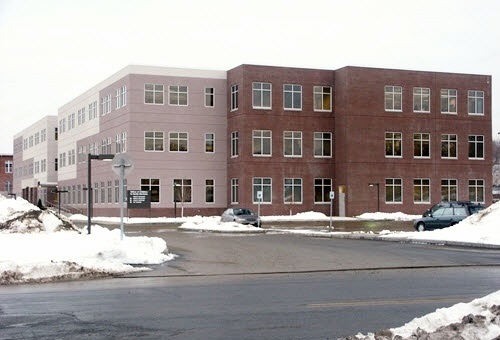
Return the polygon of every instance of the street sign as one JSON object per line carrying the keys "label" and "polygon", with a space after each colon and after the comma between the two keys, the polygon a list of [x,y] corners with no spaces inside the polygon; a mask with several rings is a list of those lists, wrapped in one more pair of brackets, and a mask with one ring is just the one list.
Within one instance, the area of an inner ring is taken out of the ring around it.
{"label": "street sign", "polygon": [[130,209],[150,209],[151,205],[151,195],[150,191],[144,190],[128,190],[127,193],[127,207]]}
{"label": "street sign", "polygon": [[118,153],[120,154],[116,154],[112,161],[113,168],[112,166],[112,168],[115,173],[120,176],[127,176],[133,169],[133,163],[131,158],[129,154],[125,153]]}

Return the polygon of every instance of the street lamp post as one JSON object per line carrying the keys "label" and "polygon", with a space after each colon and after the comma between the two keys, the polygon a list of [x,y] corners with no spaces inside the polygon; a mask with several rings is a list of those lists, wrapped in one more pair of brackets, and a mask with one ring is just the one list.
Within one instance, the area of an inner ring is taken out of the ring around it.
{"label": "street lamp post", "polygon": [[69,191],[67,190],[59,190],[57,187],[57,189],[52,191],[53,193],[57,193],[58,195],[58,212],[60,216],[61,210],[61,195],[59,194],[63,193],[67,193]]}
{"label": "street lamp post", "polygon": [[379,183],[369,183],[368,185],[371,187],[376,186],[377,188],[377,212],[380,212],[380,203],[379,186],[380,186]]}
{"label": "street lamp post", "polygon": [[87,164],[87,186],[88,190],[87,211],[87,226],[88,234],[91,234],[91,218],[93,205],[92,202],[91,177],[91,161],[92,159],[101,160],[111,160],[113,159],[115,155],[111,154],[106,154],[94,155],[89,153],[88,155]]}

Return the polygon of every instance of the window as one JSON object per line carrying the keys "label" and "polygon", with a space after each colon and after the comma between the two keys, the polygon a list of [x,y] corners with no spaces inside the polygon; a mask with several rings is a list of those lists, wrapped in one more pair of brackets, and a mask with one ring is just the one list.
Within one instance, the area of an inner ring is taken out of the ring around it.
{"label": "window", "polygon": [[120,134],[118,134],[116,135],[115,144],[115,151],[116,153],[120,153],[122,152],[121,143],[121,138]]}
{"label": "window", "polygon": [[105,115],[106,111],[106,101],[105,97],[101,97],[101,115]]}
{"label": "window", "polygon": [[169,85],[169,104],[172,105],[183,106],[187,106],[188,104],[188,87],[186,86],[171,85],[170,87]]}
{"label": "window", "polygon": [[284,148],[283,152],[285,157],[302,157],[302,132],[298,131],[284,131]]}
{"label": "window", "polygon": [[122,138],[121,145],[121,150],[122,152],[126,152],[127,150],[127,133],[125,130],[123,133],[122,131],[121,138]]}
{"label": "window", "polygon": [[11,182],[7,180],[7,181],[4,182],[4,188],[7,193],[11,193],[12,191],[12,184]]}
{"label": "window", "polygon": [[188,150],[188,133],[186,132],[170,132],[169,135],[169,151],[172,152],[187,152]]}
{"label": "window", "polygon": [[112,181],[107,181],[107,203],[112,203]]}
{"label": "window", "polygon": [[258,109],[271,109],[271,101],[272,87],[270,83],[254,82],[253,87],[252,98],[253,108]]}
{"label": "window", "polygon": [[105,182],[100,182],[100,203],[105,203],[106,201],[106,193]]}
{"label": "window", "polygon": [[145,179],[141,179],[141,190],[148,191],[150,191],[151,199],[151,203],[156,203],[160,202],[160,180],[155,178],[151,179],[147,178]]}
{"label": "window", "polygon": [[402,203],[402,179],[400,178],[387,178],[385,182],[386,200],[385,198],[386,203]]}
{"label": "window", "polygon": [[103,139],[101,145],[101,154],[111,154],[111,148],[112,144],[111,137],[110,137]]}
{"label": "window", "polygon": [[38,145],[40,141],[40,133],[38,132],[36,133],[35,133],[34,137],[34,141],[35,145]]}
{"label": "window", "polygon": [[457,179],[442,179],[441,182],[441,201],[456,201],[458,198],[458,183]]}
{"label": "window", "polygon": [[47,161],[46,159],[42,159],[40,165],[41,163],[41,172],[43,173],[47,171]]}
{"label": "window", "polygon": [[284,87],[283,93],[283,97],[284,109],[291,110],[301,110],[302,108],[302,86],[300,85],[291,85],[285,84]]}
{"label": "window", "polygon": [[385,156],[388,157],[402,157],[402,133],[400,132],[386,132],[385,135]]}
{"label": "window", "polygon": [[239,154],[239,147],[238,136],[238,132],[232,132],[231,135],[231,157],[237,157]]}
{"label": "window", "polygon": [[94,203],[99,203],[99,186],[98,182],[95,182],[94,185]]}
{"label": "window", "polygon": [[59,157],[60,161],[58,162],[61,164],[59,164],[61,168],[65,167],[66,165],[66,153],[64,152],[65,153],[60,153]]}
{"label": "window", "polygon": [[215,105],[215,93],[214,88],[208,87],[210,88],[205,88],[205,107],[214,107]]}
{"label": "window", "polygon": [[456,114],[457,112],[457,90],[451,89],[441,89],[441,113],[450,114]]}
{"label": "window", "polygon": [[332,110],[332,89],[331,87],[323,86],[314,86],[313,91],[313,92],[314,111],[322,111],[331,112]]}
{"label": "window", "polygon": [[253,130],[253,141],[252,145],[253,149],[253,156],[271,156],[272,146],[272,139],[271,141],[272,132],[269,130]]}
{"label": "window", "polygon": [[314,180],[314,202],[317,203],[330,203],[329,193],[332,191],[332,180],[328,178],[317,178],[315,179]]}
{"label": "window", "polygon": [[174,202],[186,202],[190,203],[192,200],[192,184],[191,179],[174,179],[174,192],[173,190],[174,198],[173,196]]}
{"label": "window", "polygon": [[157,104],[162,105],[164,102],[164,88],[162,84],[145,84],[145,89],[144,93],[145,97],[145,104]]}
{"label": "window", "polygon": [[234,204],[238,203],[239,201],[239,182],[237,178],[232,178],[231,181],[231,203]]}
{"label": "window", "polygon": [[484,159],[484,136],[482,135],[469,135],[469,159]]}
{"label": "window", "polygon": [[237,110],[238,108],[238,85],[232,85],[231,88],[231,98],[230,107],[231,111]]}
{"label": "window", "polygon": [[468,100],[469,114],[474,115],[484,115],[484,92],[482,91],[469,90],[468,93]]}
{"label": "window", "polygon": [[88,119],[91,120],[97,118],[97,101],[95,101],[91,103],[88,105],[89,112],[88,115]]}
{"label": "window", "polygon": [[106,97],[106,111],[105,113],[107,114],[111,112],[111,94],[108,94]]}
{"label": "window", "polygon": [[57,173],[59,167],[58,162],[58,158],[55,158],[54,161],[54,168]]}
{"label": "window", "polygon": [[413,138],[414,150],[414,157],[417,158],[430,158],[430,134],[426,133],[415,133]]}
{"label": "window", "polygon": [[75,126],[75,120],[76,122],[75,115],[76,117],[75,113],[71,113],[73,114],[68,115],[68,130],[70,130],[74,128],[75,128],[76,124]]}
{"label": "window", "polygon": [[302,178],[284,178],[284,204],[302,204]]}
{"label": "window", "polygon": [[332,155],[332,134],[329,132],[314,132],[314,157],[331,157]]}
{"label": "window", "polygon": [[414,203],[430,203],[430,179],[414,179]]}
{"label": "window", "polygon": [[385,111],[392,111],[401,112],[402,110],[402,87],[400,86],[385,86],[384,90],[385,92]]}
{"label": "window", "polygon": [[114,108],[118,109],[126,105],[126,93],[127,89],[125,85],[117,89],[116,90],[116,107]]}
{"label": "window", "polygon": [[469,182],[469,199],[471,202],[478,203],[484,203],[485,199],[484,198],[484,180],[480,179],[470,179]]}
{"label": "window", "polygon": [[416,87],[418,88],[413,88],[413,102],[414,112],[430,112],[430,88],[424,88]]}
{"label": "window", "polygon": [[115,180],[114,183],[114,203],[119,203],[119,196],[120,198],[119,192],[120,180]]}
{"label": "window", "polygon": [[46,130],[45,128],[41,130],[40,136],[40,140],[41,142],[45,142],[46,140]]}
{"label": "window", "polygon": [[164,133],[162,132],[144,132],[145,151],[163,151],[164,149]]}
{"label": "window", "polygon": [[5,173],[12,173],[13,171],[13,161],[9,160],[8,160],[6,161],[5,162]]}
{"label": "window", "polygon": [[258,191],[262,193],[262,198],[261,203],[271,203],[272,201],[272,179],[270,178],[264,178],[256,177],[258,178],[253,178],[253,203],[255,204],[259,203],[258,195]]}
{"label": "window", "polygon": [[39,161],[35,161],[34,164],[34,174],[38,174],[40,171],[40,165]]}
{"label": "window", "polygon": [[208,203],[214,203],[214,190],[215,188],[213,179],[206,179],[205,182],[205,202]]}
{"label": "window", "polygon": [[455,134],[443,134],[441,137],[441,157],[444,158],[451,158],[456,159],[457,157],[457,135]]}
{"label": "window", "polygon": [[205,152],[207,153],[211,153],[215,152],[215,148],[214,150],[215,144],[215,134],[213,133],[205,133]]}

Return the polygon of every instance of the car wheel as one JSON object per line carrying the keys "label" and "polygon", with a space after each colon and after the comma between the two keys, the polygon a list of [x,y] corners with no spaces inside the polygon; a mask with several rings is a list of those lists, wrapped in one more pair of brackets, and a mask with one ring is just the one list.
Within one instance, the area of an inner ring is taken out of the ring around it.
{"label": "car wheel", "polygon": [[417,231],[421,232],[425,231],[425,224],[423,222],[419,222],[417,225]]}

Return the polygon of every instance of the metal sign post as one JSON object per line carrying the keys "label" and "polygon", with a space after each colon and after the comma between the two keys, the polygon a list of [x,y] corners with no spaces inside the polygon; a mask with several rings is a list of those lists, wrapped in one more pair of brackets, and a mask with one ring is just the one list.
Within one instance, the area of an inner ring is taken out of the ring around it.
{"label": "metal sign post", "polygon": [[329,195],[330,199],[330,217],[329,232],[331,232],[332,228],[332,221],[333,205],[333,201],[335,197],[335,193],[334,191],[330,191]]}
{"label": "metal sign post", "polygon": [[260,219],[260,206],[263,196],[263,192],[261,191],[257,191],[258,208],[258,210],[257,217],[259,221]]}
{"label": "metal sign post", "polygon": [[127,175],[131,172],[133,168],[133,164],[131,159],[129,155],[125,153],[121,153],[116,155],[113,159],[113,171],[120,176],[120,183],[119,192],[120,200],[119,198],[120,208],[120,228],[121,232],[120,239],[123,240],[124,232],[123,218],[124,212],[123,213],[124,207],[124,199],[123,201],[124,193],[124,181],[125,175]]}

